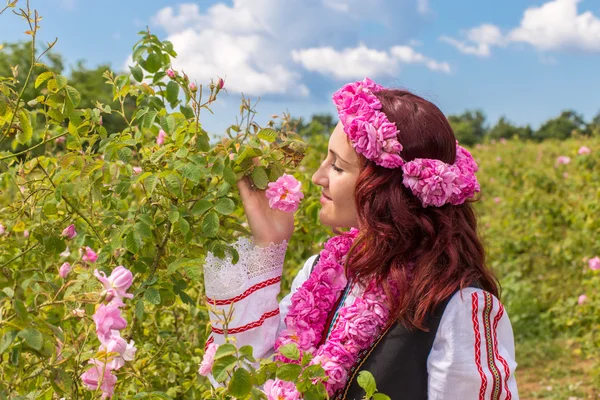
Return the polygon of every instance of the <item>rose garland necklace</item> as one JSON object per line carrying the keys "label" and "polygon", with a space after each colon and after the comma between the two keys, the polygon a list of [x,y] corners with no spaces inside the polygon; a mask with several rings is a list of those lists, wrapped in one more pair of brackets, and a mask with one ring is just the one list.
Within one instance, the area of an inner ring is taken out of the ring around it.
{"label": "rose garland necklace", "polygon": [[[346,385],[350,368],[355,364],[361,351],[370,347],[388,323],[389,311],[385,294],[381,287],[373,279],[364,289],[363,294],[350,305],[341,307],[328,338],[321,346],[317,347],[325,330],[328,315],[347,284],[343,264],[348,252],[359,231],[353,228],[350,232],[332,238],[326,242],[314,270],[306,281],[291,297],[291,307],[285,319],[286,328],[280,335],[275,344],[275,350],[282,346],[292,343],[296,344],[301,354],[308,352],[314,356],[310,364],[321,364],[328,378],[324,383],[330,397]],[[290,362],[283,355],[277,354],[277,360]]]}

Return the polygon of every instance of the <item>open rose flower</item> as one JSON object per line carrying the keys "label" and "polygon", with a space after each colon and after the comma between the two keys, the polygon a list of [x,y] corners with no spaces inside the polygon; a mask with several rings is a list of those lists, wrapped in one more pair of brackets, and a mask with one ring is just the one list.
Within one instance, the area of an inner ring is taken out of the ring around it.
{"label": "open rose flower", "polygon": [[264,390],[268,400],[297,400],[301,398],[301,395],[295,387],[294,383],[281,380],[277,379],[278,380],[267,380],[264,386]]}
{"label": "open rose flower", "polygon": [[560,156],[556,158],[555,166],[564,165],[566,165],[570,163],[571,162],[571,158],[567,156]]}
{"label": "open rose flower", "polygon": [[77,234],[77,233],[75,229],[75,225],[73,224],[71,224],[63,230],[61,236],[65,237],[69,239],[73,239]]}
{"label": "open rose flower", "polygon": [[583,294],[578,297],[578,304],[580,305],[584,304],[587,300],[587,296],[584,294]]}
{"label": "open rose flower", "polygon": [[5,233],[6,229],[4,226],[5,225],[0,224],[0,235],[3,235]]}
{"label": "open rose flower", "polygon": [[95,359],[90,359],[89,363],[94,365],[92,367],[83,373],[80,377],[84,385],[90,390],[96,390],[100,389],[102,392],[102,398],[112,397],[117,379],[113,373],[109,365]]}
{"label": "open rose flower", "polygon": [[200,375],[206,376],[211,373],[214,362],[214,358],[217,350],[218,349],[218,345],[214,343],[210,343],[207,347],[202,361],[200,365],[199,371],[198,371]]}
{"label": "open rose flower", "polygon": [[99,350],[104,350],[110,353],[118,353],[118,356],[115,357],[108,363],[112,370],[119,370],[125,363],[125,361],[132,361],[134,358],[137,350],[132,339],[128,344],[125,339],[120,336],[120,332],[116,330],[113,330],[110,337],[102,342]]}
{"label": "open rose flower", "polygon": [[305,197],[301,191],[301,183],[291,175],[284,174],[274,182],[270,182],[266,191],[266,196],[269,202],[269,206],[273,209],[277,209],[286,212],[295,212],[298,208],[300,201]]}
{"label": "open rose flower", "polygon": [[123,330],[127,325],[127,321],[121,316],[121,312],[118,306],[101,304],[97,308],[95,314],[93,315],[93,319],[96,325],[96,332],[101,342],[105,342],[110,340],[113,330]]}
{"label": "open rose flower", "polygon": [[586,146],[581,146],[578,151],[578,154],[581,155],[586,155],[591,153],[591,149]]}
{"label": "open rose flower", "polygon": [[92,250],[91,248],[86,246],[84,249],[85,251],[82,256],[82,260],[85,262],[89,262],[91,263],[96,262],[96,261],[98,257],[97,253]]}
{"label": "open rose flower", "polygon": [[106,300],[110,301],[116,298],[119,305],[122,305],[121,299],[126,298],[131,298],[134,296],[126,292],[132,283],[133,277],[132,273],[126,268],[122,266],[118,266],[112,271],[111,275],[107,277],[103,271],[94,270],[94,274],[98,280],[102,283],[105,289],[102,295],[106,295]]}

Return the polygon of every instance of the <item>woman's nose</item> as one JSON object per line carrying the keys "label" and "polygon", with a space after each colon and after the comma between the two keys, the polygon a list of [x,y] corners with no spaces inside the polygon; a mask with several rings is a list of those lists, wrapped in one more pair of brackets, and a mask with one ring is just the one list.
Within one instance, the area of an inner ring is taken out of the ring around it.
{"label": "woman's nose", "polygon": [[317,171],[313,174],[312,178],[312,182],[316,185],[321,186],[325,186],[325,184],[324,180],[326,180],[326,178],[323,172],[323,166],[321,163],[321,165]]}

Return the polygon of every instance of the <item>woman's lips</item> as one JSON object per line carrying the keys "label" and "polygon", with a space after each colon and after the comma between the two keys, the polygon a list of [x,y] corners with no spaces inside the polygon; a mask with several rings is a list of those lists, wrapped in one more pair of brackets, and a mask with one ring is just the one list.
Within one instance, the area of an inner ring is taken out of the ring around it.
{"label": "woman's lips", "polygon": [[324,194],[322,192],[322,195],[320,199],[320,201],[322,204],[329,201],[333,201],[331,199]]}

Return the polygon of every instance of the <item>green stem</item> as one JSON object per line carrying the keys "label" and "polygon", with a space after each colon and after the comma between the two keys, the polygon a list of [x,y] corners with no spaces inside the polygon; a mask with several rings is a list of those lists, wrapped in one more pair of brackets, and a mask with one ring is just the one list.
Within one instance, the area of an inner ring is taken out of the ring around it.
{"label": "green stem", "polygon": [[20,152],[11,154],[3,157],[0,157],[0,161],[18,156],[22,154],[24,154],[38,147],[43,145],[48,142],[52,141],[60,137],[64,136],[68,134],[68,132],[64,132],[64,133],[54,136],[35,145],[24,150]]}

